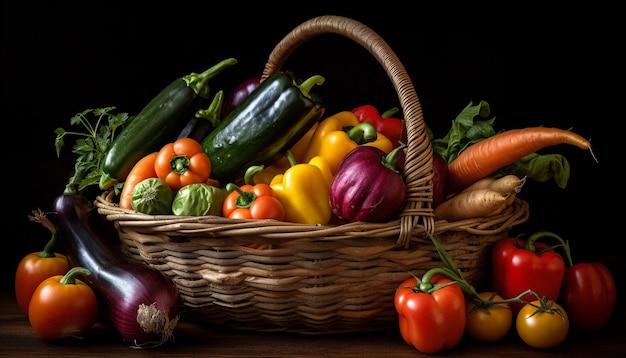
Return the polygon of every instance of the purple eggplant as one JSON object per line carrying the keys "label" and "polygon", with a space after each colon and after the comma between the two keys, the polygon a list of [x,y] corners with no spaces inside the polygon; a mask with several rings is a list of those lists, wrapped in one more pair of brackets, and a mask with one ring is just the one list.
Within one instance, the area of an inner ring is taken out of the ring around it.
{"label": "purple eggplant", "polygon": [[334,214],[341,219],[353,222],[357,221],[378,222],[387,221],[403,207],[406,195],[406,186],[400,174],[404,160],[405,154],[404,150],[405,146],[401,146],[395,149],[387,155],[377,147],[362,145],[349,152],[344,158],[339,166],[331,184],[329,198],[331,207]]}
{"label": "purple eggplant", "polygon": [[248,96],[252,92],[260,85],[261,81],[261,76],[255,76],[247,79],[238,84],[229,94],[227,98],[224,101],[221,114],[221,119],[223,119]]}
{"label": "purple eggplant", "polygon": [[62,243],[72,266],[81,266],[90,270],[93,275],[81,277],[96,293],[102,311],[125,340],[136,348],[150,348],[159,346],[172,338],[172,332],[178,321],[181,304],[179,292],[171,279],[152,267],[133,260],[119,251],[119,240],[110,222],[106,221],[93,210],[93,206],[83,195],[63,193],[54,200],[54,219]]}

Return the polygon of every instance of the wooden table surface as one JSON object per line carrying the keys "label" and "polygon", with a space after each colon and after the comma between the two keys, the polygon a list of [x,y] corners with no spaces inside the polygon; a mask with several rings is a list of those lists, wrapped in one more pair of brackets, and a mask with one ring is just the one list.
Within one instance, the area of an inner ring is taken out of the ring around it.
{"label": "wooden table surface", "polygon": [[[264,333],[223,329],[181,320],[175,330],[175,340],[157,348],[142,350],[134,349],[125,344],[112,326],[106,322],[99,321],[86,338],[52,342],[44,341],[32,330],[27,319],[18,308],[13,291],[0,291],[0,355],[13,357],[54,355],[65,356],[88,356],[93,357],[117,355],[132,356],[166,356],[170,357],[187,356],[239,357],[406,357],[427,356],[404,342],[397,330],[379,332],[336,335],[308,335],[281,333]],[[506,356],[523,357],[613,357],[626,356],[626,310],[619,305],[605,328],[593,335],[571,333],[563,344],[551,350],[536,350],[525,345],[513,332],[501,342],[486,344],[464,339],[453,350],[439,352],[439,356],[488,357]]]}

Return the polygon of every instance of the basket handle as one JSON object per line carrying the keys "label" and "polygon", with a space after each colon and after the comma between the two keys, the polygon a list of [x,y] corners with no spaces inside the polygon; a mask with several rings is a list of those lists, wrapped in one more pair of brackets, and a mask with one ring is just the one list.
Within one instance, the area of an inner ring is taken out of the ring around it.
{"label": "basket handle", "polygon": [[279,71],[290,54],[299,46],[313,37],[327,33],[335,33],[346,37],[358,43],[371,53],[383,67],[391,81],[398,96],[404,117],[407,139],[407,149],[404,173],[404,180],[407,186],[407,195],[404,208],[399,215],[400,229],[398,244],[404,246],[408,246],[412,232],[419,227],[420,220],[427,233],[434,233],[434,219],[432,205],[432,147],[427,133],[420,102],[410,78],[403,65],[386,41],[370,28],[355,20],[340,16],[326,15],[313,18],[300,24],[285,36],[275,47],[271,53],[263,71],[262,79],[266,78],[271,74]]}

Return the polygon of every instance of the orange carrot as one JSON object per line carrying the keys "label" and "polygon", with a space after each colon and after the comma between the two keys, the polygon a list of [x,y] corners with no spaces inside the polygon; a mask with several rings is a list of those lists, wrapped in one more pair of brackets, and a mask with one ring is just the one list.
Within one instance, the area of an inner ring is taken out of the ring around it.
{"label": "orange carrot", "polygon": [[589,141],[576,133],[558,128],[540,127],[527,127],[527,128],[504,131],[471,145],[459,154],[449,165],[450,178],[449,189],[452,193],[462,189],[479,179],[490,175],[505,166],[511,164],[527,155],[531,154],[545,147],[560,144],[570,144],[591,151],[591,145]]}
{"label": "orange carrot", "polygon": [[132,191],[135,186],[144,179],[157,177],[155,169],[155,163],[158,152],[153,152],[141,158],[133,167],[127,176],[120,194],[119,207],[125,209],[132,209]]}

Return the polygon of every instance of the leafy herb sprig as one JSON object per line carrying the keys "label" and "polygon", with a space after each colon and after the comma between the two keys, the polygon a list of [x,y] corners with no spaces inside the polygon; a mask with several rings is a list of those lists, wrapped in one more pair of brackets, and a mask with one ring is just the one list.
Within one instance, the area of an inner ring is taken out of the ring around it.
{"label": "leafy herb sprig", "polygon": [[55,145],[57,157],[60,157],[61,149],[65,144],[65,137],[69,135],[78,136],[72,151],[77,157],[74,168],[74,173],[70,178],[64,191],[73,193],[82,192],[89,186],[98,184],[103,173],[101,166],[106,154],[115,138],[115,131],[133,118],[126,113],[112,113],[117,107],[103,107],[105,108],[87,109],[73,116],[70,121],[70,125],[81,125],[86,131],[67,131],[61,127],[55,130],[56,135]]}

